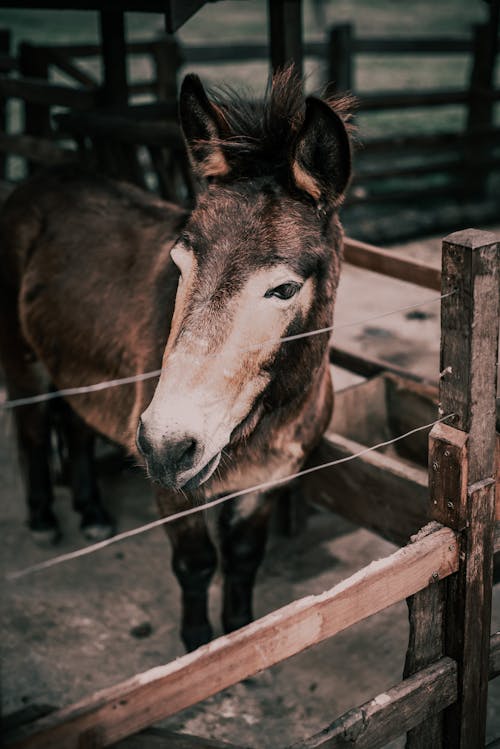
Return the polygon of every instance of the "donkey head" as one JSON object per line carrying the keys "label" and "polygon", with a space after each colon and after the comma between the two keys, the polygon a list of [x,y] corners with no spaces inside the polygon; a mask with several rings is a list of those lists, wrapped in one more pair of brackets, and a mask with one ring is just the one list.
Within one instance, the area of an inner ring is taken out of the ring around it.
{"label": "donkey head", "polygon": [[151,403],[141,417],[138,432],[138,447],[145,454],[150,475],[166,487],[193,489],[208,479],[217,468],[222,455],[261,427],[267,416],[299,407],[320,367],[325,364],[328,336],[314,336],[291,342],[280,342],[279,338],[331,325],[340,262],[341,232],[336,213],[350,176],[350,146],[339,106],[314,98],[303,99],[299,80],[290,68],[275,76],[264,101],[257,105],[235,97],[209,99],[196,75],[187,76],[182,86],[180,108],[183,129],[194,170],[204,184],[192,215],[170,253],[179,275],[176,301],[160,379]]}

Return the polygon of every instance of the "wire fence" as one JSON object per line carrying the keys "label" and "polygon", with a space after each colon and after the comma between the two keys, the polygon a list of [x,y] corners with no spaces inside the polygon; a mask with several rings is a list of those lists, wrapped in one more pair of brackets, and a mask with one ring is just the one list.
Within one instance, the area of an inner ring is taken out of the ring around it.
{"label": "wire fence", "polygon": [[[162,368],[134,375],[99,382],[93,384],[56,390],[30,396],[0,402],[0,407],[4,409],[11,409],[23,406],[36,404],[63,397],[68,397],[96,392],[115,387],[143,381],[161,376]],[[361,325],[396,314],[414,309],[424,305],[436,303],[456,293],[454,289],[446,294],[421,301],[416,303],[358,320],[336,325],[329,326],[305,332],[276,339],[268,339],[262,342],[245,347],[241,347],[240,351],[242,354],[265,346],[282,344],[332,332],[338,330]],[[204,356],[204,359],[219,356],[218,352]]]}
{"label": "wire fence", "polygon": [[237,491],[229,493],[209,502],[192,507],[134,528],[93,544],[46,560],[18,571],[11,572],[6,575],[6,579],[10,581],[16,580],[31,574],[96,552],[111,545],[173,522],[185,517],[209,510],[219,505],[252,493],[264,492],[315,472],[348,462],[368,453],[393,444],[421,431],[432,428],[434,425],[453,418],[456,414],[448,414],[432,422],[415,428],[401,435],[368,447],[352,455],[307,468],[281,478],[271,480]]}

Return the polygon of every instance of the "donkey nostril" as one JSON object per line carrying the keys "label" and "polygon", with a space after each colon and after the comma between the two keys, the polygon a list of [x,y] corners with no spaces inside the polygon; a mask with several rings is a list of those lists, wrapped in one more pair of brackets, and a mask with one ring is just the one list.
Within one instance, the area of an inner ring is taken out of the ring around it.
{"label": "donkey nostril", "polygon": [[171,463],[172,468],[178,471],[188,470],[193,465],[197,448],[197,443],[195,439],[191,438],[186,438],[174,444],[173,444],[168,451],[168,458]]}

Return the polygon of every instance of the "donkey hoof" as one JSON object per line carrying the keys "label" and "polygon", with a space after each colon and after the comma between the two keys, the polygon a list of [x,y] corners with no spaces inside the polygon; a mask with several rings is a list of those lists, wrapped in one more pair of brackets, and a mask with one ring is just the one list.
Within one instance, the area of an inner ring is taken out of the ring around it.
{"label": "donkey hoof", "polygon": [[29,526],[30,534],[35,544],[42,548],[46,548],[57,544],[61,539],[62,535],[58,524],[54,517],[54,521],[30,521]]}
{"label": "donkey hoof", "polygon": [[213,634],[211,626],[207,622],[207,624],[186,628],[182,630],[182,639],[187,652],[192,652],[202,645],[206,644],[212,640]]}
{"label": "donkey hoof", "polygon": [[101,508],[93,509],[83,512],[80,526],[83,536],[90,541],[100,541],[112,537],[116,532],[116,526],[114,520],[106,511]]}

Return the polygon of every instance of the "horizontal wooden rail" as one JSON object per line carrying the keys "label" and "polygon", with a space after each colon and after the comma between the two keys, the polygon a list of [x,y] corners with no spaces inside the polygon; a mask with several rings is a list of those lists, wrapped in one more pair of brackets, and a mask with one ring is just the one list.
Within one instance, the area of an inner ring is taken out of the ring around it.
{"label": "horizontal wooden rail", "polygon": [[345,261],[352,265],[420,286],[441,291],[441,271],[418,261],[406,259],[391,252],[363,242],[347,237],[344,240],[344,255]]}
{"label": "horizontal wooden rail", "polygon": [[458,554],[455,534],[450,529],[435,525],[424,529],[415,541],[384,559],[374,562],[322,594],[299,599],[231,634],[220,638],[164,666],[159,666],[59,711],[28,726],[24,736],[11,745],[21,749],[77,749],[85,741],[99,740],[99,746],[107,746],[151,724],[200,701],[331,636],[426,587],[430,581],[450,575],[458,569]]}
{"label": "horizontal wooden rail", "polygon": [[85,110],[94,107],[96,103],[96,97],[94,92],[87,89],[57,84],[49,83],[43,79],[27,78],[18,79],[0,76],[0,96],[18,98],[34,103],[54,106],[58,105],[80,110]]}
{"label": "horizontal wooden rail", "polygon": [[[435,106],[459,105],[468,103],[470,96],[470,92],[466,90],[446,90],[420,90],[402,92],[398,91],[388,91],[371,94],[364,94],[360,92],[355,92],[360,111],[373,111],[382,109],[403,108],[413,108]],[[495,100],[500,99],[500,91],[484,92],[484,97]]]}
{"label": "horizontal wooden rail", "polygon": [[342,749],[347,746],[357,749],[378,749],[387,745],[387,743],[410,730],[455,702],[457,694],[457,665],[451,658],[444,657],[361,706],[347,712],[322,731],[306,740],[295,743],[290,749],[315,749],[323,746],[329,749]]}

